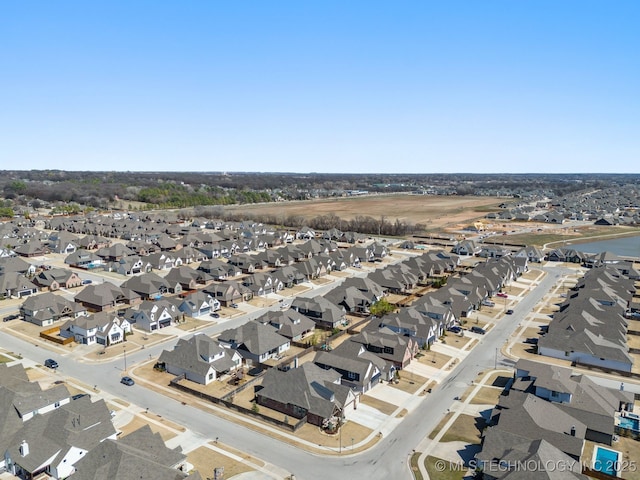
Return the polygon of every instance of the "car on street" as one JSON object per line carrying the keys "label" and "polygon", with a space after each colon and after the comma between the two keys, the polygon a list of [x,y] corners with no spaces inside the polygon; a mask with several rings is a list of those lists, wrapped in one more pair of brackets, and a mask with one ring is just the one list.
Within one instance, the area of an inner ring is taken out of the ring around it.
{"label": "car on street", "polygon": [[507,315],[512,315],[514,312],[514,310],[510,309],[509,308],[506,312]]}
{"label": "car on street", "polygon": [[495,295],[502,298],[506,298],[509,296],[506,293],[500,292]]}
{"label": "car on street", "polygon": [[58,362],[53,359],[46,359],[44,363],[44,366],[52,369],[56,369],[59,367]]}
{"label": "car on street", "polygon": [[131,377],[125,376],[123,378],[122,376],[120,383],[121,383],[128,386],[132,386],[136,383],[134,381]]}
{"label": "car on street", "polygon": [[486,333],[486,330],[482,328],[477,326],[473,326],[470,330],[471,332],[483,335]]}

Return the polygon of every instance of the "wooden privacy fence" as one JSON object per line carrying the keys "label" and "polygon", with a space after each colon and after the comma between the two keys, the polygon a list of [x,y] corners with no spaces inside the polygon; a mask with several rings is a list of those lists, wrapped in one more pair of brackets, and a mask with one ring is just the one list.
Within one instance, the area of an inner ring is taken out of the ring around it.
{"label": "wooden privacy fence", "polygon": [[63,338],[59,336],[60,332],[59,327],[56,327],[40,332],[39,336],[45,339],[61,345],[66,345],[74,341],[74,337]]}

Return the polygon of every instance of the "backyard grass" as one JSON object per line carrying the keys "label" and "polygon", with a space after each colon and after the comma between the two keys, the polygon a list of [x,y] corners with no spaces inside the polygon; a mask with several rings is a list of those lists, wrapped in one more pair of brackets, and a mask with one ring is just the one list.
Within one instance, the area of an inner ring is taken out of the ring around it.
{"label": "backyard grass", "polygon": [[0,363],[7,363],[11,361],[12,361],[12,359],[1,354],[0,355]]}

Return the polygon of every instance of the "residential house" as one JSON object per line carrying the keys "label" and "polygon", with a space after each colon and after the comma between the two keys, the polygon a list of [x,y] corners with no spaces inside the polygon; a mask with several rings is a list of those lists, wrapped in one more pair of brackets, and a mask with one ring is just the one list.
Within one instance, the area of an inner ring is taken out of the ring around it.
{"label": "residential house", "polygon": [[253,297],[253,293],[246,287],[238,282],[232,281],[228,281],[220,284],[211,284],[204,288],[203,291],[209,294],[221,303],[219,305],[227,307],[235,303],[243,301],[250,301]]}
{"label": "residential house", "polygon": [[105,264],[104,260],[99,256],[95,253],[91,251],[83,249],[78,249],[66,257],[64,261],[67,265],[74,267],[86,269],[99,268]]}
{"label": "residential house", "polygon": [[340,373],[342,384],[359,393],[365,393],[382,381],[390,381],[394,376],[396,367],[366,349],[361,343],[347,341],[342,343],[332,351],[319,351],[314,358],[314,363],[324,369],[332,369]]}
{"label": "residential house", "polygon": [[60,335],[65,338],[73,337],[75,342],[86,345],[98,344],[106,346],[110,346],[124,341],[126,334],[131,333],[131,324],[124,318],[112,313],[104,312],[99,312],[92,315],[86,316],[80,316],[68,321],[60,327]]}
{"label": "residential house", "polygon": [[235,266],[214,258],[215,259],[206,260],[200,263],[197,270],[202,271],[210,275],[215,281],[224,281],[237,276],[243,272]]}
{"label": "residential house", "polygon": [[257,365],[265,362],[271,359],[279,359],[290,347],[290,340],[278,333],[276,329],[258,322],[251,321],[239,327],[223,331],[218,337],[218,341],[227,348],[233,349],[239,353],[246,365],[251,366]]}
{"label": "residential house", "polygon": [[117,261],[111,262],[106,265],[106,268],[110,271],[118,273],[125,276],[137,275],[141,273],[149,273],[152,269],[152,265],[147,262],[140,255],[127,255],[129,256],[122,257]]}
{"label": "residential house", "polygon": [[293,300],[291,304],[291,308],[313,320],[317,326],[328,329],[336,328],[346,322],[345,308],[336,305],[324,297],[317,296],[312,298],[298,297]]}
{"label": "residential house", "polygon": [[281,371],[277,369],[269,369],[264,376],[260,386],[255,389],[256,402],[260,405],[280,412],[294,419],[306,418],[307,423],[321,427],[333,420],[338,421],[344,418],[348,418],[349,406],[355,408],[357,404],[356,394],[348,387],[340,384],[341,376],[338,372],[328,369],[323,369],[312,363],[305,363],[300,366],[286,371]]}
{"label": "residential house", "polygon": [[0,299],[21,298],[34,294],[38,291],[38,286],[29,280],[24,274],[8,271],[2,271],[0,274]]}
{"label": "residential house", "polygon": [[156,299],[161,298],[164,294],[168,293],[170,284],[168,280],[152,272],[141,275],[135,276],[127,280],[121,284],[121,288],[130,290],[138,294],[143,300]]}
{"label": "residential house", "polygon": [[547,332],[538,342],[538,354],[609,369],[630,372],[633,367],[633,358],[630,354],[627,339],[627,321],[623,316],[635,290],[634,281],[623,275],[613,266],[604,266],[589,270],[581,283],[577,285],[575,292],[554,316],[548,327]]}
{"label": "residential house", "polygon": [[123,316],[133,325],[142,330],[150,332],[156,331],[166,327],[175,325],[183,314],[178,309],[176,302],[166,299],[162,299],[155,301],[143,301],[140,305],[135,308],[127,309]]}
{"label": "residential house", "polygon": [[75,465],[74,480],[99,480],[103,478],[117,479],[125,478],[131,471],[147,479],[160,480],[203,480],[198,472],[186,473],[190,466],[186,461],[186,457],[179,446],[173,449],[166,447],[160,433],[153,433],[148,424],[120,438],[116,441],[109,439],[101,443],[85,455]]}
{"label": "residential house", "polygon": [[41,288],[51,291],[55,291],[61,288],[65,288],[65,289],[78,287],[82,285],[82,280],[77,273],[73,272],[73,271],[61,268],[53,268],[49,270],[44,270],[40,272],[34,277],[33,282]]}
{"label": "residential house", "polygon": [[420,313],[417,309],[411,308],[402,308],[396,313],[389,314],[371,323],[369,327],[372,331],[381,328],[386,328],[398,334],[406,336],[413,339],[420,347],[431,345],[438,337],[441,330],[440,322],[436,321],[429,317]]}
{"label": "residential house", "polygon": [[177,285],[181,286],[180,290],[193,290],[197,288],[205,286],[213,282],[213,277],[202,270],[197,270],[184,265],[172,269],[163,277],[169,286],[169,291],[173,293],[180,293],[176,287]]}
{"label": "residential house", "polygon": [[420,347],[412,338],[397,334],[391,330],[383,328],[377,331],[363,331],[356,335],[352,336],[349,340],[356,343],[361,344],[370,352],[378,356],[384,360],[393,364],[397,370],[407,367],[418,352]]}
{"label": "residential house", "polygon": [[205,315],[218,310],[221,308],[220,301],[211,295],[203,291],[196,291],[186,295],[178,307],[178,310],[184,314],[193,317]]}
{"label": "residential house", "polygon": [[634,399],[634,393],[620,389],[607,388],[597,384],[586,375],[574,374],[571,369],[524,359],[520,359],[516,364],[515,380],[510,390],[532,394],[550,402],[586,425],[585,439],[594,442],[612,445],[618,413],[633,409]]}
{"label": "residential house", "polygon": [[182,265],[182,259],[174,252],[155,252],[157,253],[152,253],[143,257],[144,260],[151,265],[153,269],[158,270],[169,270],[175,267]]}
{"label": "residential house", "polygon": [[85,307],[62,296],[48,292],[38,295],[29,296],[21,305],[20,311],[25,321],[32,323],[41,327],[47,327],[52,325],[56,322],[68,318],[74,318],[87,315],[87,311]]}
{"label": "residential house", "polygon": [[49,249],[42,241],[38,240],[31,240],[26,243],[18,245],[13,248],[13,251],[20,256],[25,257],[29,257],[44,256],[50,253]]}
{"label": "residential house", "polygon": [[85,454],[106,439],[116,438],[116,432],[112,425],[109,410],[103,400],[93,402],[87,397],[72,401],[68,389],[61,383],[43,391],[38,383],[31,383],[22,365],[11,366],[0,365],[0,453],[0,469],[22,478],[35,478],[41,474],[56,480],[66,478],[74,472],[74,465]]}
{"label": "residential house", "polygon": [[267,324],[275,328],[279,334],[295,342],[301,342],[315,331],[315,323],[311,319],[292,309],[286,309],[277,311],[268,311],[254,320],[263,324]]}
{"label": "residential house", "polygon": [[137,305],[142,302],[140,295],[130,290],[119,287],[109,282],[97,284],[90,284],[85,287],[74,297],[74,301],[82,305],[90,312],[95,312],[125,309],[131,306]]}
{"label": "residential house", "polygon": [[182,375],[189,380],[204,385],[208,384],[234,372],[241,367],[242,357],[237,351],[225,347],[218,341],[200,333],[188,339],[180,338],[172,351],[164,350],[159,357],[158,363],[164,367],[168,373],[178,376]]}

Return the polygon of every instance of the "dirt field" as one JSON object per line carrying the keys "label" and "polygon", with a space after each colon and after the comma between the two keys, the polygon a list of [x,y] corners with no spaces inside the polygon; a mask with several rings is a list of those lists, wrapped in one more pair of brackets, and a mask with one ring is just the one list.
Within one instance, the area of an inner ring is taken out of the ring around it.
{"label": "dirt field", "polygon": [[426,225],[430,229],[437,229],[458,224],[465,224],[484,215],[490,211],[498,211],[497,207],[503,200],[492,197],[454,196],[385,195],[360,197],[267,204],[231,207],[226,207],[228,211],[275,215],[283,219],[289,216],[299,216],[308,219],[318,216],[333,214],[345,220],[350,220],[358,216],[384,217],[389,221],[393,222],[397,219],[413,224],[420,223]]}

